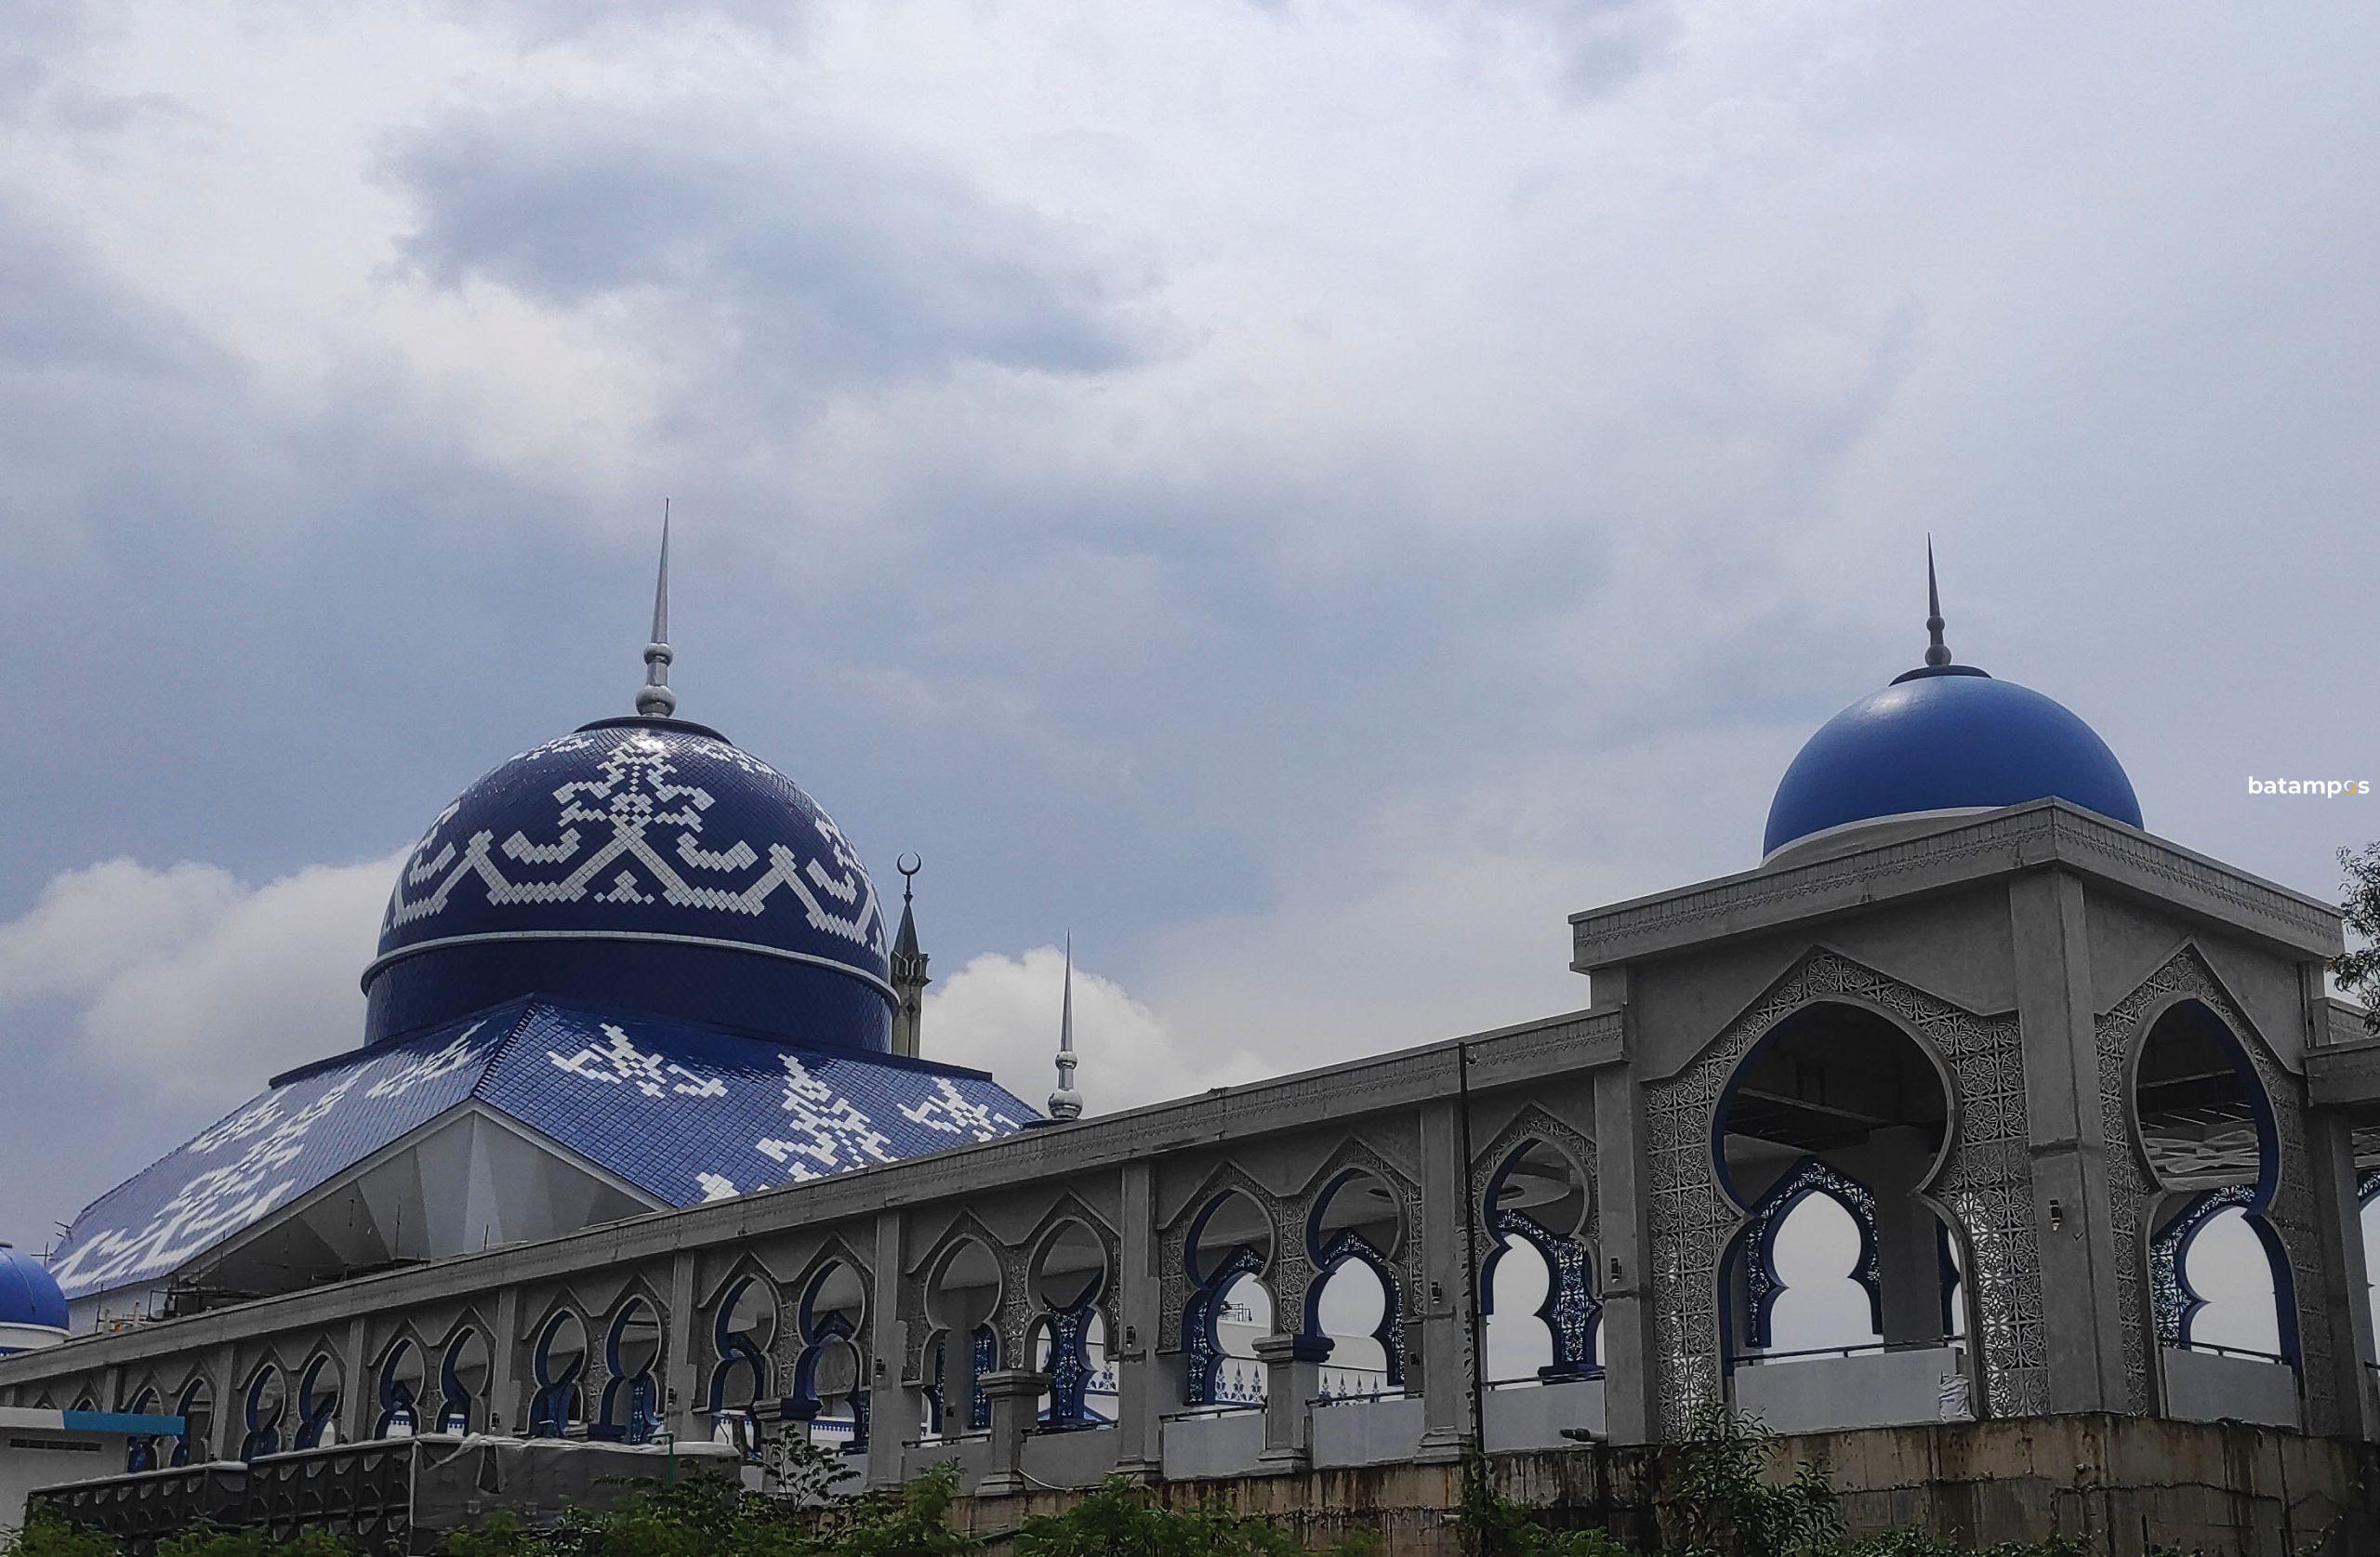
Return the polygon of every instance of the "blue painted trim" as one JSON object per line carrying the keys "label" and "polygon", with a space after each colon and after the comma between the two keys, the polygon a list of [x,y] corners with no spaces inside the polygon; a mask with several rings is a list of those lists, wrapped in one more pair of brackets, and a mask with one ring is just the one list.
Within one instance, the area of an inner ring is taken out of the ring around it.
{"label": "blue painted trim", "polygon": [[164,1436],[179,1434],[185,1430],[182,1417],[147,1413],[75,1410],[59,1412],[61,1429],[68,1431]]}

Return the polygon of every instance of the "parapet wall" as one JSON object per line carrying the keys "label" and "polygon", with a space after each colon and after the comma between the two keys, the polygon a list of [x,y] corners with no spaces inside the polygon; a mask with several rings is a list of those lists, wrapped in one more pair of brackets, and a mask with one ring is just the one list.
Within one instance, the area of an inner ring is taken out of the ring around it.
{"label": "parapet wall", "polygon": [[[2245,1425],[2083,1415],[1864,1430],[1778,1438],[1779,1475],[1810,1459],[1829,1463],[1847,1526],[1855,1535],[1911,1528],[1977,1547],[2063,1534],[2109,1557],[2141,1557],[2153,1546],[2246,1557],[2380,1557],[2380,1448]],[[1154,1485],[1150,1491],[1164,1506],[1184,1508],[1209,1501],[1282,1523],[1312,1547],[1360,1530],[1379,1535],[1382,1557],[1456,1557],[1464,1552],[1461,1464],[1448,1461]],[[1673,1450],[1593,1445],[1488,1458],[1489,1484],[1502,1496],[1549,1511],[1555,1524],[1606,1526],[1646,1550],[1658,1550]],[[1041,1491],[962,1500],[959,1515],[971,1532],[998,1537],[1027,1516],[1068,1508],[1080,1493]]]}

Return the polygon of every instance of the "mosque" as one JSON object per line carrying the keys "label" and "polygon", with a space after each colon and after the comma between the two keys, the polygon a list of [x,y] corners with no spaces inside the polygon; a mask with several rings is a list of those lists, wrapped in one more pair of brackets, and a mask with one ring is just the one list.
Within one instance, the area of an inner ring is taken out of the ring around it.
{"label": "mosque", "polygon": [[[1085,1117],[1074,1089],[1069,999],[1047,1115],[919,1043],[926,965],[906,889],[897,930],[852,844],[803,789],[709,727],[680,719],[669,690],[667,538],[634,716],[598,719],[502,763],[439,813],[398,873],[371,965],[362,1046],[296,1069],[82,1211],[46,1263],[0,1253],[0,1406],[171,1415],[179,1432],[134,1445],[133,1467],[274,1459],[416,1432],[585,1438],[730,1437],[759,1461],[791,1436],[834,1443],[873,1486],[955,1458],[974,1498],[1095,1484],[1114,1471],[1161,1484],[1432,1465],[1674,1441],[1719,1405],[1788,1433],[1869,1433],[1933,1467],[1924,1508],[1975,1538],[2028,1536],[2086,1481],[2117,1550],[2197,1538],[2270,1492],[2227,1436],[2243,1423],[2290,1457],[2282,1521],[2346,1517],[2380,1431],[2364,1218],[2380,1189],[2380,1040],[2322,983],[2342,939],[2338,910],[2156,837],[2108,744],[2057,701],[1953,659],[1932,573],[1923,660],[1817,730],[1781,777],[1752,869],[1571,917],[1572,961],[1593,1000],[1543,1020],[1119,1114]],[[1812,1288],[1779,1235],[1814,1207],[1853,1230],[1841,1344],[1788,1346],[1778,1319]],[[2249,1342],[2211,1330],[2208,1247],[2248,1263]]]}

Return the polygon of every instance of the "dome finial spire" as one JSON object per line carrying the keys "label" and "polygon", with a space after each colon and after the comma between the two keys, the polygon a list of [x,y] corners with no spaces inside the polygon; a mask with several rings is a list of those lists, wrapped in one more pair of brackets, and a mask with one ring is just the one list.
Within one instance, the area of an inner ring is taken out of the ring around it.
{"label": "dome finial spire", "polygon": [[1079,1117],[1082,1112],[1082,1100],[1074,1084],[1078,1062],[1072,1037],[1071,936],[1069,930],[1065,940],[1064,988],[1060,1041],[1056,1061],[1058,1087],[1048,1099],[1049,1117],[1054,1121],[1071,1121]]}
{"label": "dome finial spire", "polygon": [[1951,664],[1952,656],[1944,640],[1945,621],[1940,607],[1932,544],[1930,534],[1927,537],[1927,562],[1929,614],[1926,624],[1931,640],[1924,654],[1924,663],[1931,667]]}
{"label": "dome finial spire", "polygon": [[668,672],[674,656],[668,638],[669,500],[665,497],[665,512],[651,636],[642,654],[647,667],[646,680],[634,700],[636,712],[641,716],[667,718],[674,712],[678,699],[668,684]]}

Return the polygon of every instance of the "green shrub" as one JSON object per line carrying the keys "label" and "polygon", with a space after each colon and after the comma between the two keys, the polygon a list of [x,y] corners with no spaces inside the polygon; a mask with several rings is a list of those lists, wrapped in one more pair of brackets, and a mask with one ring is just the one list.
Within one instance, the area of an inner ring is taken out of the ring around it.
{"label": "green shrub", "polygon": [[0,1550],[7,1557],[118,1557],[118,1548],[111,1537],[70,1525],[46,1510],[35,1511],[21,1528],[9,1533]]}

